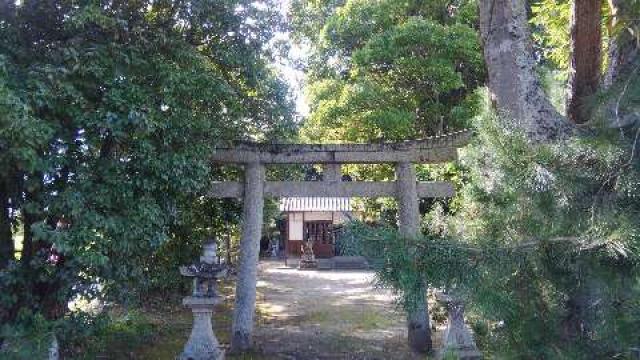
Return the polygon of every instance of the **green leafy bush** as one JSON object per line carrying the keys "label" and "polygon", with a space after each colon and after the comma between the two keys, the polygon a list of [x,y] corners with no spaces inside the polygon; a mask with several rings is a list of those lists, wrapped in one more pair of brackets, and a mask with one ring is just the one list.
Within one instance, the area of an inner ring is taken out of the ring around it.
{"label": "green leafy bush", "polygon": [[[221,169],[212,169],[209,159],[217,144],[232,139],[277,139],[292,135],[292,108],[287,87],[271,66],[275,49],[264,47],[282,26],[281,15],[271,7],[255,7],[251,1],[125,2],[60,1],[48,2],[29,0],[0,4],[0,121],[0,259],[0,323],[20,327],[27,319],[41,316],[54,324],[68,315],[67,302],[78,294],[135,306],[144,292],[180,288],[182,281],[177,275],[177,265],[193,261],[202,240],[223,231],[221,223],[237,224],[237,219],[223,217],[225,213],[238,213],[237,203],[209,201],[205,199]],[[24,236],[22,251],[14,257],[12,233],[20,226]]]}

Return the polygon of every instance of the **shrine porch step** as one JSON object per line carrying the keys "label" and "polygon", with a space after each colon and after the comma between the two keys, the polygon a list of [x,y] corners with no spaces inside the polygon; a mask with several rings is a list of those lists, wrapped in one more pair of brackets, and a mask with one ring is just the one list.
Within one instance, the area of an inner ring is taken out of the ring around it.
{"label": "shrine porch step", "polygon": [[[370,269],[369,265],[364,257],[358,256],[337,256],[330,258],[316,258],[318,265],[317,270],[359,270]],[[300,258],[287,258],[287,266],[293,268],[297,268],[299,264]]]}
{"label": "shrine porch step", "polygon": [[368,269],[369,265],[365,258],[361,256],[336,256],[332,258],[333,262],[334,269]]}
{"label": "shrine porch step", "polygon": [[333,262],[331,258],[319,258],[321,259],[316,259],[318,266],[317,268],[320,270],[329,270],[333,269]]}

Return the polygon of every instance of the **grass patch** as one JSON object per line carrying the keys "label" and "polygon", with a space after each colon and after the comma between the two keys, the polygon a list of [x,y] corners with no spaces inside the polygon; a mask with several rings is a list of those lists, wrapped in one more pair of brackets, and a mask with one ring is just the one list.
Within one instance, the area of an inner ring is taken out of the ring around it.
{"label": "grass patch", "polygon": [[88,359],[128,359],[132,355],[131,350],[142,347],[154,338],[157,330],[156,325],[144,314],[137,311],[133,311],[125,314],[116,314],[110,315],[111,320],[107,326],[99,332],[86,343],[86,348],[82,350],[83,355],[79,358]]}
{"label": "grass patch", "polygon": [[[151,360],[174,359],[180,354],[191,332],[193,320],[191,311],[181,304],[182,296],[175,295],[169,298],[150,299],[146,308],[133,311],[125,311],[121,309],[111,309],[109,315],[111,319],[108,326],[93,337],[80,351],[83,355],[72,358],[87,359],[122,359]],[[233,299],[229,296],[224,303],[217,305],[214,311],[213,322],[214,331],[220,343],[227,350],[230,340],[233,306]],[[227,355],[226,359],[266,359],[258,352],[238,355]],[[231,283],[221,283],[220,290],[223,295],[229,295],[232,291]]]}
{"label": "grass patch", "polygon": [[366,309],[342,306],[342,307],[321,308],[312,312],[308,315],[301,319],[302,323],[317,325],[323,327],[336,327],[343,328],[348,331],[368,331],[378,329],[384,329],[393,326],[395,320],[389,314],[369,311]]}

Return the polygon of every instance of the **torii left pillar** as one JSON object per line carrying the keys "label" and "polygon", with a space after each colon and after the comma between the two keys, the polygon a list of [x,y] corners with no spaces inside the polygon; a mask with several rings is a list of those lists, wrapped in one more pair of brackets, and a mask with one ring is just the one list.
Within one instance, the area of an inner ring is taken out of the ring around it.
{"label": "torii left pillar", "polygon": [[236,285],[235,304],[232,328],[231,348],[232,352],[242,352],[251,348],[255,308],[257,276],[257,266],[259,259],[259,250],[263,219],[264,192],[265,169],[263,164],[255,162],[245,164],[244,185],[243,222],[240,244],[240,257]]}

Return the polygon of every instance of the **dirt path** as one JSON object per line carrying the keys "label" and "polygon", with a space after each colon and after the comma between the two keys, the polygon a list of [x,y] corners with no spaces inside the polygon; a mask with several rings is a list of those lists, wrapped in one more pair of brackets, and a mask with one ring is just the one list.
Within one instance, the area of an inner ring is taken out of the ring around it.
{"label": "dirt path", "polygon": [[392,296],[388,290],[375,289],[372,285],[373,273],[369,271],[302,271],[284,267],[282,262],[261,262],[259,269],[258,298],[257,307],[260,314],[256,330],[256,344],[262,354],[269,359],[298,359],[302,360],[323,359],[425,359],[412,353],[406,344],[406,332],[404,314],[396,309]]}

